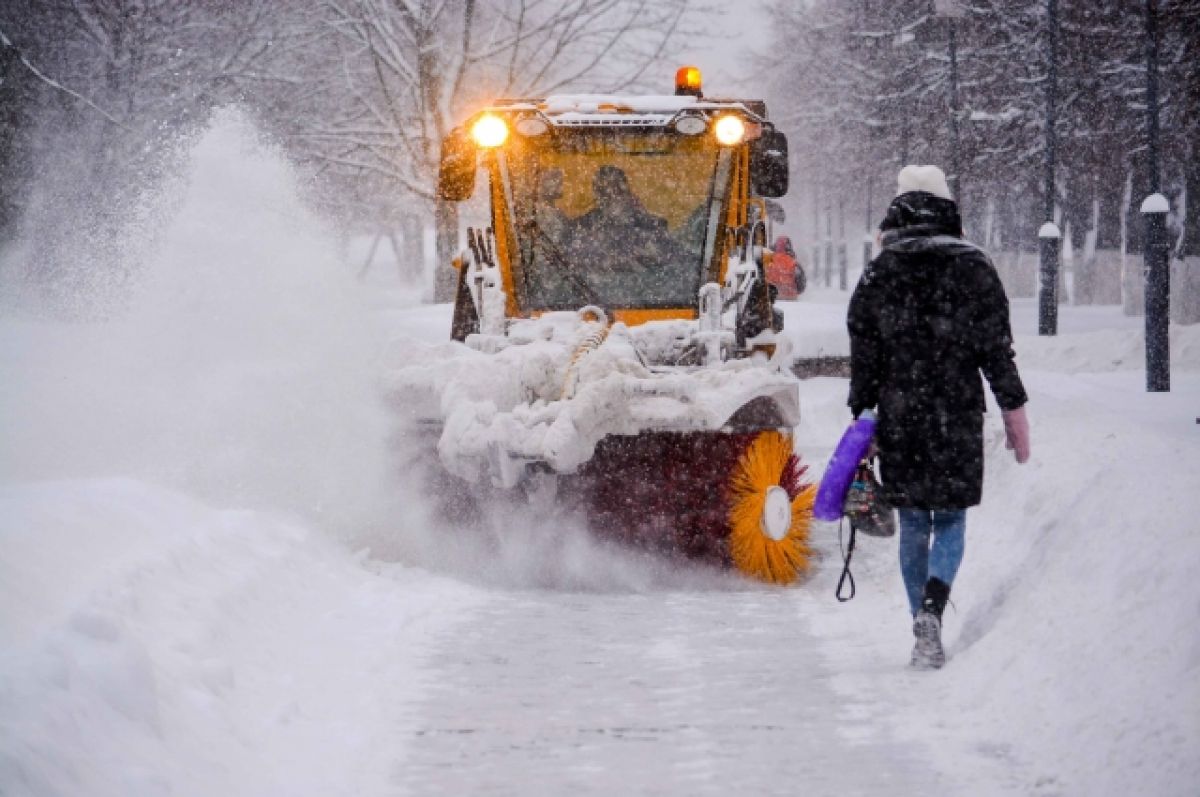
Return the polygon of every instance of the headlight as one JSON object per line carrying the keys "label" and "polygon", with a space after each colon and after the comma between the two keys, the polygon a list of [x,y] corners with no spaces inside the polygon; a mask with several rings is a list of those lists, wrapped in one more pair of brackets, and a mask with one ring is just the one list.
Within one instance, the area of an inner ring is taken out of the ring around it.
{"label": "headlight", "polygon": [[732,146],[742,143],[746,133],[746,126],[740,117],[733,115],[726,115],[717,119],[714,128],[714,133],[718,143],[724,146]]}
{"label": "headlight", "polygon": [[517,132],[524,136],[529,137],[538,136],[547,132],[548,126],[544,120],[536,117],[525,117],[517,121],[515,125]]}
{"label": "headlight", "polygon": [[507,123],[497,115],[488,113],[479,117],[471,127],[471,137],[480,148],[493,148],[501,146],[508,139],[509,131]]}
{"label": "headlight", "polygon": [[696,135],[704,132],[707,128],[707,123],[703,117],[696,115],[687,115],[678,119],[675,124],[675,128],[679,133],[690,136]]}

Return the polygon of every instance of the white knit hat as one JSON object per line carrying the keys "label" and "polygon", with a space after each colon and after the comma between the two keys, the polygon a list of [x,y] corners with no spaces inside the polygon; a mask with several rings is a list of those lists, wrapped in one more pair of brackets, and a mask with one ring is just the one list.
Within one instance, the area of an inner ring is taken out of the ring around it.
{"label": "white knit hat", "polygon": [[923,191],[948,200],[953,200],[943,170],[934,165],[907,165],[900,170],[897,180],[898,189],[897,196],[914,191]]}

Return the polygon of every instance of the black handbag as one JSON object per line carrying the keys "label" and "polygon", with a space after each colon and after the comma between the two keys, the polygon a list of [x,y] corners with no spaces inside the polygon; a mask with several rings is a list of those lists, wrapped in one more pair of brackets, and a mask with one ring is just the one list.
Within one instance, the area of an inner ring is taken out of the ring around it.
{"label": "black handbag", "polygon": [[[854,597],[856,590],[853,576],[850,571],[850,563],[854,550],[857,532],[861,532],[868,536],[885,538],[894,536],[896,527],[893,508],[885,498],[869,458],[864,458],[858,465],[843,505],[843,518],[849,521],[850,527],[849,543],[843,547],[843,570],[836,589],[836,597],[841,602],[849,601]],[[842,527],[839,521],[839,544],[842,539]],[[848,594],[843,593],[848,585]]]}
{"label": "black handbag", "polygon": [[893,508],[886,499],[869,460],[864,459],[859,464],[845,500],[843,512],[854,529],[868,536],[885,538],[894,536],[896,529]]}

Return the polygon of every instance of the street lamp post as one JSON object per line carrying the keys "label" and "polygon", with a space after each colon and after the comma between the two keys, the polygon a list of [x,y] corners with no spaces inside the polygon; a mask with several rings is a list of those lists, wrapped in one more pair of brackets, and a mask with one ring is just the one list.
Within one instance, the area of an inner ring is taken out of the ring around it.
{"label": "street lamp post", "polygon": [[1170,205],[1162,193],[1152,193],[1143,202],[1140,210],[1145,220],[1144,264],[1145,282],[1145,334],[1146,388],[1148,392],[1170,392],[1169,327],[1169,246],[1166,233],[1166,216]]}
{"label": "street lamp post", "polygon": [[[1039,233],[1040,249],[1040,269],[1039,334],[1050,336],[1057,335],[1058,242],[1061,236],[1054,222],[1055,190],[1054,186],[1056,147],[1055,127],[1056,114],[1057,44],[1058,25],[1056,0],[1047,0],[1047,25],[1048,69],[1046,89],[1044,215],[1045,221]],[[1053,296],[1053,303],[1047,301],[1047,296]],[[1052,229],[1054,235],[1047,235]]]}
{"label": "street lamp post", "polygon": [[1145,198],[1140,210],[1146,220],[1144,241],[1146,382],[1148,392],[1170,392],[1169,321],[1169,246],[1166,233],[1166,217],[1170,205],[1160,189],[1158,71],[1158,49],[1157,0],[1146,0],[1146,27],[1148,170],[1150,195]]}
{"label": "street lamp post", "polygon": [[1046,221],[1038,232],[1041,264],[1039,294],[1039,335],[1056,335],[1057,327],[1059,257],[1061,237],[1059,229],[1053,221]]}

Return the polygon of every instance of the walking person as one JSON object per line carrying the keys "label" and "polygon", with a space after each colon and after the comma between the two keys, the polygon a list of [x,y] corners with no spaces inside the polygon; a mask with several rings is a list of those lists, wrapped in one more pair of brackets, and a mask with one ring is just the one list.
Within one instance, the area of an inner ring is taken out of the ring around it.
{"label": "walking person", "polygon": [[985,404],[981,374],[986,378],[1002,412],[1007,440],[1020,464],[1030,456],[1030,434],[1024,406],[1028,400],[1015,364],[1007,299],[993,264],[982,250],[963,239],[959,209],[950,194],[943,171],[935,166],[905,166],[898,175],[898,192],[880,226],[880,254],[867,265],[850,301],[847,322],[851,346],[851,379],[848,403],[855,417],[866,408],[878,408],[876,440],[885,495],[898,510],[900,567],[914,621],[913,667],[938,669],[946,661],[941,641],[942,615],[963,556],[967,508],[981,503],[983,471],[983,416]]}
{"label": "walking person", "polygon": [[803,293],[806,286],[806,279],[803,269],[796,256],[790,237],[782,235],[777,238],[772,248],[772,255],[766,273],[768,283],[775,286],[778,291],[778,298],[785,300],[793,300]]}

